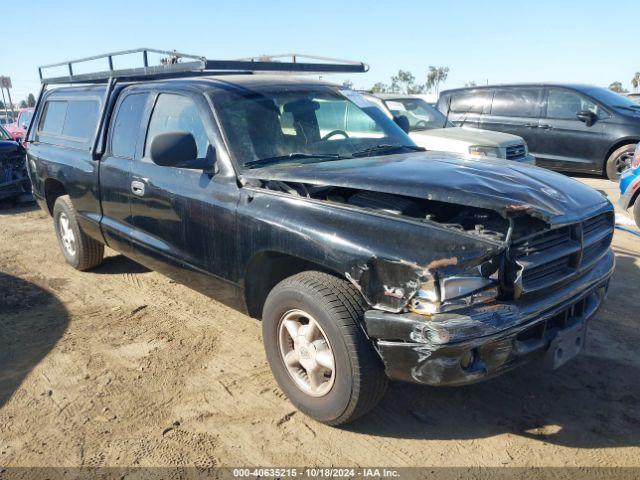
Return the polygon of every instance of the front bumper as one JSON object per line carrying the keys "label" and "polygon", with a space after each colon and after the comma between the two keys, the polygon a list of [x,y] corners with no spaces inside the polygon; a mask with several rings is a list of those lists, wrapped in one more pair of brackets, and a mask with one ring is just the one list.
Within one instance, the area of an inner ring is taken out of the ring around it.
{"label": "front bumper", "polygon": [[4,179],[0,179],[0,200],[17,197],[25,193],[29,193],[31,189],[29,178],[26,176],[19,176],[18,178]]}
{"label": "front bumper", "polygon": [[554,344],[574,331],[584,332],[587,322],[598,310],[605,295],[615,265],[613,252],[609,250],[589,272],[564,287],[532,299],[526,298],[508,302],[498,302],[488,305],[471,307],[454,312],[437,314],[431,317],[414,314],[393,314],[371,309],[365,313],[365,325],[369,336],[374,339],[388,376],[392,379],[431,385],[461,385],[476,382],[493,377],[543,355]]}

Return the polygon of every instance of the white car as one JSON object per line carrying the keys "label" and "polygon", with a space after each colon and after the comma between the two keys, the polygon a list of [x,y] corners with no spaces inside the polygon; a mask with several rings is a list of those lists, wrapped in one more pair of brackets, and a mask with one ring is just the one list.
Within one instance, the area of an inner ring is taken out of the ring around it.
{"label": "white car", "polygon": [[371,95],[365,95],[366,99],[376,105],[390,117],[394,119],[406,129],[412,139],[416,144],[429,150],[442,151],[481,157],[484,156],[495,157],[525,163],[535,164],[535,158],[529,152],[525,141],[519,136],[498,132],[473,128],[457,127],[450,123],[442,113],[422,99],[411,95],[380,94],[375,96]]}

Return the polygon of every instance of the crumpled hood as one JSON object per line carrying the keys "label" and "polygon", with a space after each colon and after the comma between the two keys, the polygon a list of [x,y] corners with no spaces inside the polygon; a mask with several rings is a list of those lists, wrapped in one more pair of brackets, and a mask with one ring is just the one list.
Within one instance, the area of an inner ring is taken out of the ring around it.
{"label": "crumpled hood", "polygon": [[596,190],[566,176],[542,168],[492,158],[472,159],[463,156],[438,152],[413,152],[411,153],[302,164],[285,164],[246,170],[243,174],[244,179],[276,180],[368,190],[489,209],[493,210],[506,217],[512,212],[525,211],[529,214],[553,224],[569,223],[584,218],[590,214],[614,208],[610,202]]}
{"label": "crumpled hood", "polygon": [[514,135],[505,133],[479,129],[455,127],[445,128],[432,129],[421,131],[412,131],[410,134],[411,137],[434,137],[452,140],[462,141],[474,145],[501,147],[520,144],[524,143],[521,137]]}

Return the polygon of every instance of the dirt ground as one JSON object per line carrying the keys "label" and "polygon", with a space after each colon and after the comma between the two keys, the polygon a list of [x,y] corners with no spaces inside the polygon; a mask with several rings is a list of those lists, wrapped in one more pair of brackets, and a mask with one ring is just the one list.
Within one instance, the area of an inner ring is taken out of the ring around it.
{"label": "dirt ground", "polygon": [[[587,351],[555,373],[527,367],[482,384],[456,388],[432,388],[393,383],[378,409],[343,429],[325,427],[297,412],[280,392],[265,361],[259,322],[110,251],[104,264],[92,272],[80,273],[67,266],[58,250],[50,216],[34,207],[6,208],[0,210],[0,466],[6,466],[362,466],[640,466],[640,330],[638,308],[640,238],[617,229],[614,240],[617,264],[607,303],[590,324]],[[580,179],[617,197],[615,184],[601,179]]]}

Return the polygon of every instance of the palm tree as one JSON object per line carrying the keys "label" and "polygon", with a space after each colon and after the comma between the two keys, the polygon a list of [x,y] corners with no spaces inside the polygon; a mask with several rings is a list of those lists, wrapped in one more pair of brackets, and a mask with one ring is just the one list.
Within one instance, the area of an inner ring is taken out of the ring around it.
{"label": "palm tree", "polygon": [[618,81],[614,81],[616,82],[612,82],[609,86],[609,89],[617,93],[623,94],[628,92],[622,85],[622,83]]}
{"label": "palm tree", "polygon": [[633,77],[631,81],[633,87],[635,92],[637,92],[640,85],[640,72],[636,72]]}
{"label": "palm tree", "polygon": [[446,81],[449,71],[449,67],[441,67],[429,66],[429,73],[428,71],[426,86],[429,90],[434,86],[436,95],[438,95],[439,91],[439,87],[440,83],[444,83]]}

